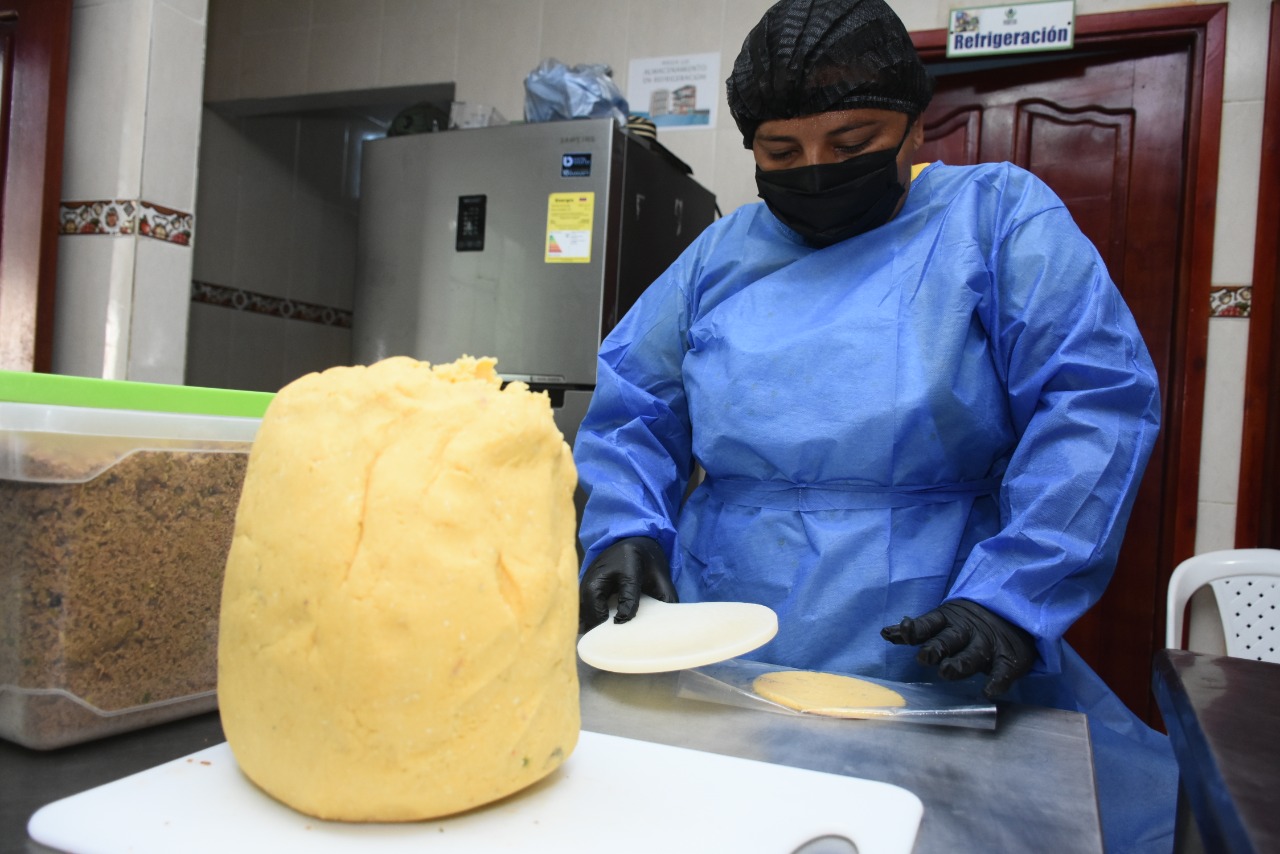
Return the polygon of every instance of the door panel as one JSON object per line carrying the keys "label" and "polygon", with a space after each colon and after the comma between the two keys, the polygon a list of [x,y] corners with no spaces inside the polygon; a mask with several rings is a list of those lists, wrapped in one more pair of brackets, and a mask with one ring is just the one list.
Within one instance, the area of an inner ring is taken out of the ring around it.
{"label": "door panel", "polygon": [[[1174,45],[1135,55],[1103,50],[1080,56],[1019,59],[1016,71],[1006,66],[959,72],[940,66],[936,96],[924,118],[925,144],[918,158],[957,164],[1008,160],[1033,172],[1053,188],[1100,253],[1136,319],[1160,376],[1165,424],[1172,420],[1171,347],[1176,336],[1182,215],[1180,190],[1186,169],[1185,143],[1191,58],[1188,47]],[[1069,642],[1139,716],[1157,721],[1149,687],[1161,576],[1159,565],[1165,472],[1163,435],[1153,454],[1138,495],[1114,577],[1102,600],[1067,633]]]}
{"label": "door panel", "polygon": [[0,12],[0,175],[5,173],[8,156],[8,141],[10,121],[10,106],[14,51],[15,21],[12,16]]}
{"label": "door panel", "polygon": [[927,133],[925,145],[919,150],[918,160],[922,162],[941,161],[945,163],[970,165],[981,161],[979,157],[983,114],[981,107],[972,106],[957,109],[941,118],[935,118],[932,109],[925,117]]}
{"label": "door panel", "polygon": [[49,370],[52,350],[53,299],[56,281],[57,209],[60,196],[70,32],[71,0],[0,0],[0,74],[0,174],[3,178],[0,215],[0,370]]}
{"label": "door panel", "polygon": [[1235,545],[1239,548],[1263,547],[1280,548],[1280,449],[1280,373],[1280,302],[1276,292],[1280,285],[1280,2],[1272,0],[1270,11],[1269,44],[1264,105],[1257,221],[1252,285],[1253,291],[1246,371],[1243,427]]}
{"label": "door panel", "polygon": [[1126,244],[1126,214],[1129,204],[1129,180],[1133,170],[1132,144],[1134,116],[1132,111],[1064,110],[1052,104],[1032,102],[1018,107],[1016,149],[1012,160],[1041,178],[1058,192],[1082,230],[1092,241],[1110,270],[1115,270],[1122,261]]}

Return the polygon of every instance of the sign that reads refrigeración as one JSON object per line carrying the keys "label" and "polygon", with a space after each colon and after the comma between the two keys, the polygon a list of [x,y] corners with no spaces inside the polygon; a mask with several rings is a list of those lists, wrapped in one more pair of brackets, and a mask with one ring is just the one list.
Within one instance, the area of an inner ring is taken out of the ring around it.
{"label": "sign that reads refrigeraci\u00f3n", "polygon": [[1048,0],[1050,1],[999,6],[957,8],[951,11],[946,54],[949,58],[998,55],[1070,49],[1074,39],[1074,0]]}

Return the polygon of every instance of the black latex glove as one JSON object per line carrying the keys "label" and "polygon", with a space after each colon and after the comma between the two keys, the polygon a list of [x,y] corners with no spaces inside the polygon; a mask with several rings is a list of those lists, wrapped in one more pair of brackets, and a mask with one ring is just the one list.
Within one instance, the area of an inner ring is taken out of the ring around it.
{"label": "black latex glove", "polygon": [[898,624],[881,629],[881,636],[892,643],[920,645],[916,658],[921,664],[938,665],[939,675],[948,680],[962,679],[980,671],[989,674],[983,693],[990,700],[1008,690],[1015,681],[1029,671],[1037,656],[1033,636],[984,607],[968,600],[957,599],[947,602],[917,618],[906,617]]}
{"label": "black latex glove", "polygon": [[656,541],[646,537],[633,537],[618,541],[601,552],[586,570],[580,585],[579,632],[586,632],[608,618],[608,604],[611,596],[617,594],[617,607],[614,622],[624,624],[636,615],[641,592],[663,602],[678,602],[678,597],[671,579],[668,559]]}

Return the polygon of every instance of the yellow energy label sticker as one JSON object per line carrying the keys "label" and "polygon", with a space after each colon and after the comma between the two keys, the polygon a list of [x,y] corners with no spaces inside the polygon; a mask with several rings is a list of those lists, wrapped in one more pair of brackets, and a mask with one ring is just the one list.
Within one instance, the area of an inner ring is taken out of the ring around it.
{"label": "yellow energy label sticker", "polygon": [[546,252],[545,263],[588,263],[591,259],[591,241],[594,211],[594,192],[564,192],[550,194],[548,202]]}

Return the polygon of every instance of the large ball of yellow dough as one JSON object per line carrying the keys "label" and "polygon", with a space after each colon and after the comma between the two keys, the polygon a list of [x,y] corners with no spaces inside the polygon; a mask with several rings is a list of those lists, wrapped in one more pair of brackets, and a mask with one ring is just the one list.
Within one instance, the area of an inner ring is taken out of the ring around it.
{"label": "large ball of yellow dough", "polygon": [[225,735],[243,772],[269,794],[307,815],[345,821],[410,821],[465,811],[513,793],[552,773],[574,750],[580,726],[576,663],[577,563],[573,493],[577,479],[570,451],[554,423],[548,398],[514,382],[504,388],[491,359],[466,358],[437,367],[399,356],[367,367],[341,367],[299,378],[276,395],[265,415],[250,455],[224,581],[218,653],[218,696]]}

